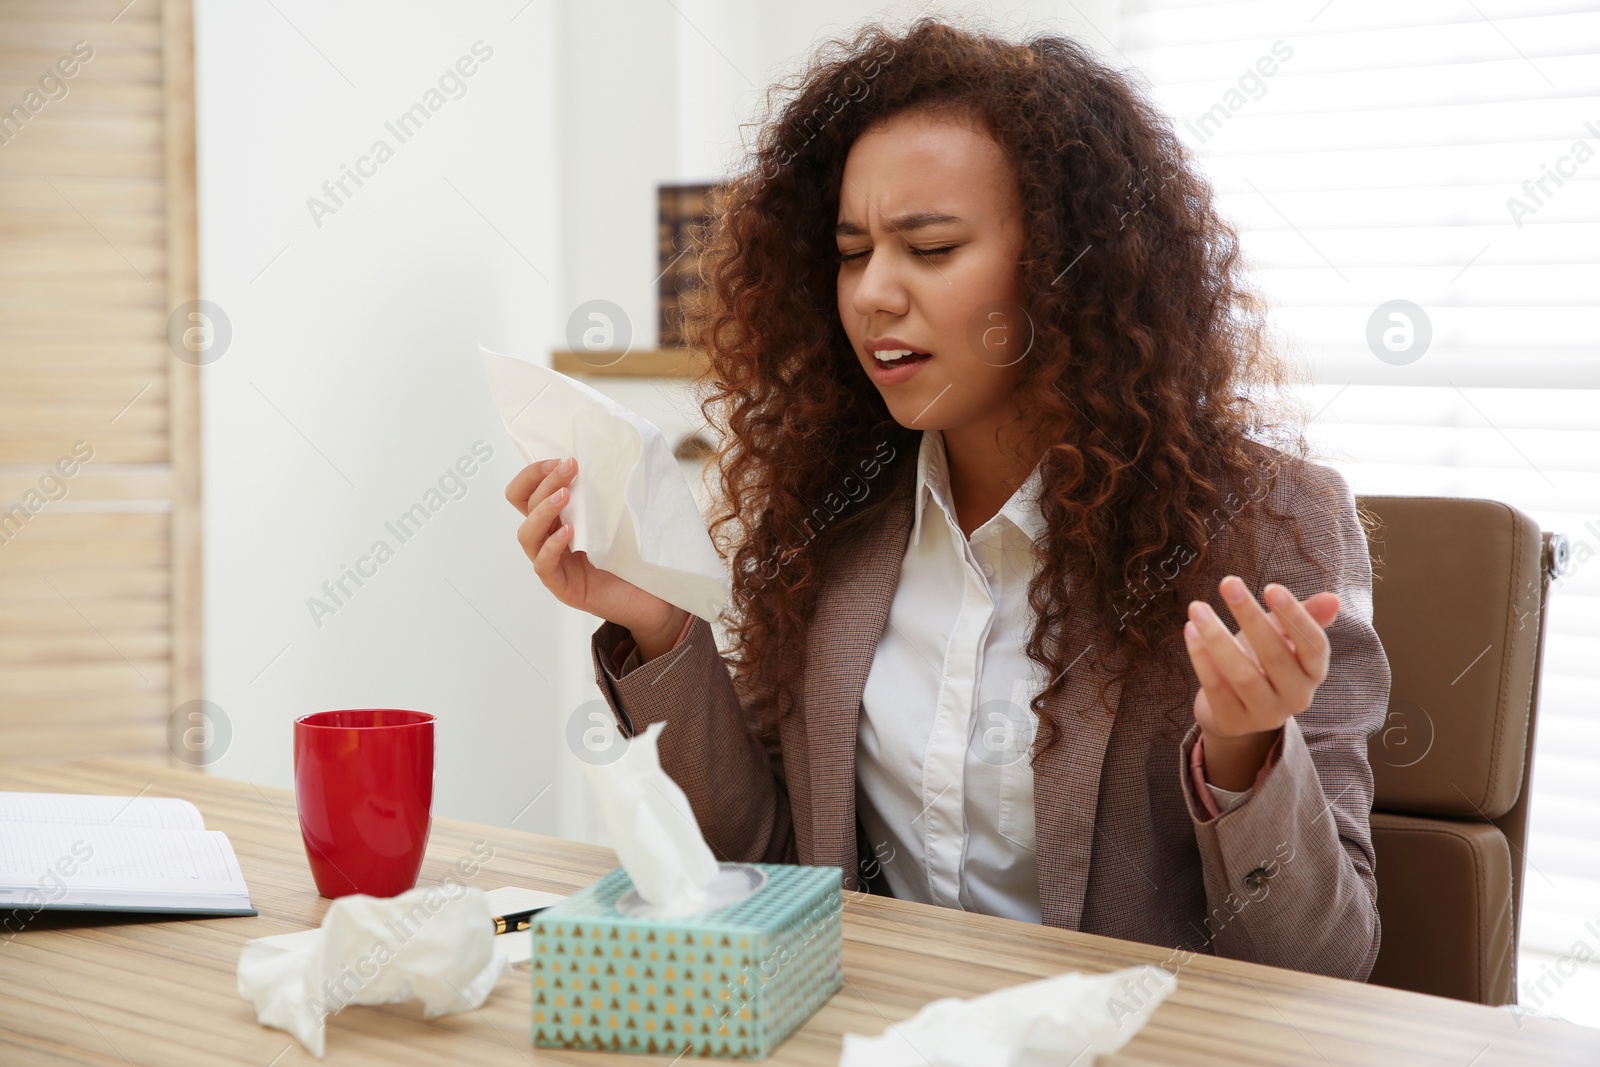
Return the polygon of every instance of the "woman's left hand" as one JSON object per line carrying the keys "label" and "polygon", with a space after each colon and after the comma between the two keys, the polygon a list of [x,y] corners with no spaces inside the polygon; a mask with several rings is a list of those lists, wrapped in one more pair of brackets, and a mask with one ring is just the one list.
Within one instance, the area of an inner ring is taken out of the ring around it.
{"label": "woman's left hand", "polygon": [[1300,602],[1283,586],[1270,582],[1263,591],[1270,612],[1263,609],[1238,576],[1227,576],[1218,588],[1242,630],[1234,635],[1204,601],[1191,601],[1184,633],[1189,658],[1200,683],[1193,710],[1203,738],[1207,780],[1222,789],[1248,789],[1286,720],[1309,707],[1317,687],[1327,678],[1330,644],[1324,631],[1339,611],[1339,598],[1332,592],[1319,592]]}

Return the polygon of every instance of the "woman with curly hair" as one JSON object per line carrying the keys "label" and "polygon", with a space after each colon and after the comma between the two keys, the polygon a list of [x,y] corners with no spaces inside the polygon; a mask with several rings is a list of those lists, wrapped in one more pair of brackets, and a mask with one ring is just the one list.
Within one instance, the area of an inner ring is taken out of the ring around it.
{"label": "woman with curly hair", "polygon": [[720,187],[687,336],[707,358],[701,409],[720,434],[712,533],[733,575],[722,650],[709,624],[590,564],[559,519],[577,464],[552,458],[521,470],[506,495],[525,516],[518,539],[556,598],[604,619],[593,639],[596,679],[627,736],[663,719],[662,764],[687,793],[707,840],[723,860],[839,865],[846,888],[1361,980],[1379,950],[1367,741],[1384,719],[1390,670],[1371,623],[1370,557],[1352,496],[1340,475],[1307,459],[1259,299],[1245,283],[1239,244],[1165,116],[1073,39],[1042,34],[1019,43],[924,18],[899,35],[875,24],[821,47],[762,128],[748,166]]}

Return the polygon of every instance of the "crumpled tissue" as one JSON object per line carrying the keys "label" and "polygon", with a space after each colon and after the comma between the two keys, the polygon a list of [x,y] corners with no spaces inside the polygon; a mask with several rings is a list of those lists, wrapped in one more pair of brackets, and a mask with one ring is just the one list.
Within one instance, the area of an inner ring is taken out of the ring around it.
{"label": "crumpled tissue", "polygon": [[607,763],[585,765],[585,772],[597,798],[616,853],[642,903],[632,914],[660,918],[680,917],[722,907],[748,895],[755,887],[736,865],[720,865],[700,829],[686,795],[659,765],[658,739],[666,724],[658,721],[622,743],[626,746],[621,755]]}
{"label": "crumpled tissue", "polygon": [[418,887],[391,898],[355,894],[334,899],[319,929],[254,939],[245,944],[237,965],[238,993],[255,1004],[259,1023],[291,1033],[312,1055],[322,1059],[325,1046],[325,1018],[349,1004],[381,1004],[420,999],[426,1018],[476,1008],[484,1002],[510,961],[494,950],[494,916],[483,889],[457,885],[462,892],[453,898],[441,887]]}
{"label": "crumpled tissue", "polygon": [[1117,1052],[1140,1030],[1154,1010],[1177,985],[1174,977],[1158,967],[1147,965],[1094,976],[1073,972],[1014,986],[969,999],[947,998],[926,1004],[912,1019],[890,1026],[882,1036],[871,1038],[846,1033],[838,1067],[1060,1067],[1069,1063],[1087,1066],[1097,1055]]}
{"label": "crumpled tissue", "polygon": [[490,351],[479,345],[497,410],[525,462],[572,456],[578,460],[578,473],[570,484],[571,498],[559,517],[573,526],[572,552],[586,552],[589,562],[705,620],[714,622],[730,597],[730,580],[707,531],[705,521],[666,438],[654,424],[586,384],[544,366]]}

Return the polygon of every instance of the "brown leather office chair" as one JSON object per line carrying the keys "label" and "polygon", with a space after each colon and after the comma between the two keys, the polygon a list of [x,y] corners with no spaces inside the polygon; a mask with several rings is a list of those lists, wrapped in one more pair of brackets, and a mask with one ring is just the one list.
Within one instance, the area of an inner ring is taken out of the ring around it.
{"label": "brown leather office chair", "polygon": [[1537,522],[1513,507],[1489,500],[1368,496],[1358,503],[1380,523],[1372,533],[1375,626],[1391,664],[1392,684],[1387,721],[1368,747],[1376,785],[1372,822],[1382,943],[1370,982],[1492,1005],[1516,1003],[1516,967],[1532,758],[1549,581],[1566,567],[1566,539],[1541,533]]}

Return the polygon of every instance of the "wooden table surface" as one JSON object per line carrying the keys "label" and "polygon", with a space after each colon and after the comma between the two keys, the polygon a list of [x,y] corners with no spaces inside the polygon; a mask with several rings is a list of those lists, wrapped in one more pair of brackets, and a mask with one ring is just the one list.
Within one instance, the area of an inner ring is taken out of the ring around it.
{"label": "wooden table surface", "polygon": [[[235,966],[246,939],[317,926],[329,903],[314,888],[300,841],[292,793],[151,763],[94,759],[61,765],[0,768],[0,789],[184,797],[198,805],[209,828],[224,830],[233,844],[259,916],[151,922],[128,916],[40,911],[0,948],[0,1064],[51,1064],[285,1067],[316,1062],[290,1035],[257,1024],[252,1005],[236,993]],[[1443,999],[1228,960],[1197,956],[1179,970],[1177,988],[1124,1050],[1101,1064],[1362,1065],[1397,1063],[1471,1067],[1529,1063],[1600,1064],[1600,1030]],[[1100,972],[1170,959],[1167,949],[893,900],[850,898],[843,913],[845,986],[767,1062],[835,1067],[844,1032],[875,1035],[939,996],[970,996],[1065,971]],[[328,1019],[326,1064],[621,1065],[668,1064],[669,1058],[535,1049],[530,1040],[530,983],[525,963],[506,973],[481,1009],[423,1021],[418,1005],[350,1006]],[[615,866],[606,849],[509,829],[435,818],[419,885],[443,884],[457,860],[492,847],[492,857],[466,882],[488,889],[508,884],[569,893]]]}

